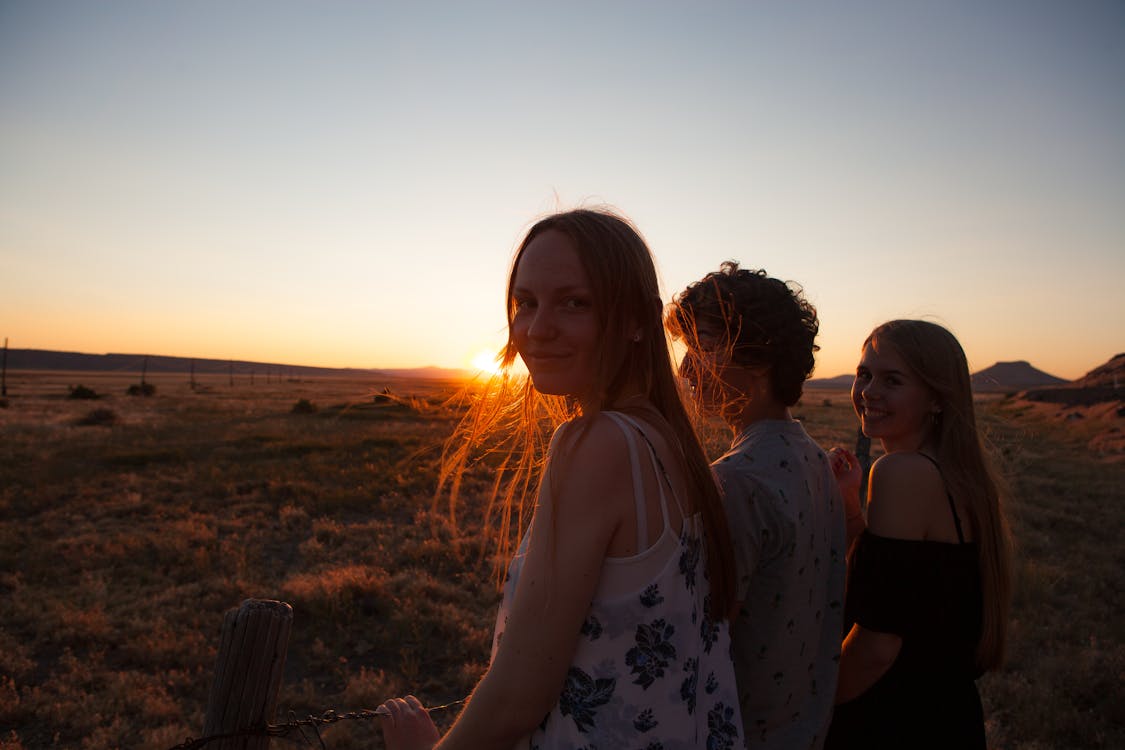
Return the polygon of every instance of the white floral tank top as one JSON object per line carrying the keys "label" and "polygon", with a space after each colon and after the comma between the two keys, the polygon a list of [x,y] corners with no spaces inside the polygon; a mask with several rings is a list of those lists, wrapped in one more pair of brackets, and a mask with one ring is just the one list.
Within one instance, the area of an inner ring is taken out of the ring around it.
{"label": "white floral tank top", "polygon": [[[659,540],[635,557],[607,559],[559,700],[535,731],[516,746],[530,750],[610,750],[725,750],[744,747],[742,728],[727,623],[711,620],[701,523],[698,516],[685,517],[678,537],[670,526],[664,484],[668,485],[678,506],[679,501],[640,425],[623,413],[605,412],[622,430],[628,443],[639,527],[637,539],[647,539],[642,520],[647,516],[642,491],[638,440],[644,440],[652,470],[658,473],[664,528]],[[510,566],[495,629],[493,655],[501,639],[529,540],[526,533]],[[652,572],[638,582],[636,575],[621,577],[624,569],[640,565]],[[630,591],[606,583],[631,579]]]}

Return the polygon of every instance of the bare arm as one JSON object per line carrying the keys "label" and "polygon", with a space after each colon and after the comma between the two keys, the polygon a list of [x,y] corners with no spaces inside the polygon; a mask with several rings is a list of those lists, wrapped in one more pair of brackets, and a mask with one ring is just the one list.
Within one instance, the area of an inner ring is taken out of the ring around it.
{"label": "bare arm", "polygon": [[841,658],[835,703],[842,703],[856,698],[872,686],[891,668],[901,649],[903,639],[896,635],[868,630],[858,625],[854,625],[844,641]]}
{"label": "bare arm", "polygon": [[832,470],[844,501],[846,524],[846,549],[850,549],[854,540],[867,527],[860,505],[859,492],[862,476],[862,467],[857,457],[845,448],[833,447],[828,454]]}
{"label": "bare arm", "polygon": [[[607,549],[621,521],[621,493],[628,492],[628,504],[632,503],[631,488],[619,468],[629,462],[624,439],[617,427],[606,419],[595,422],[578,445],[568,445],[563,467],[552,457],[546,475],[562,472],[551,485],[554,496],[541,489],[524,564],[512,602],[507,625],[492,663],[457,721],[436,746],[442,750],[508,748],[538,725],[559,697],[586,616],[597,587]],[[383,725],[389,746],[406,749],[432,747],[414,727],[413,720],[425,723],[417,710],[402,704],[405,730],[422,737],[420,742],[400,741],[385,719]]]}

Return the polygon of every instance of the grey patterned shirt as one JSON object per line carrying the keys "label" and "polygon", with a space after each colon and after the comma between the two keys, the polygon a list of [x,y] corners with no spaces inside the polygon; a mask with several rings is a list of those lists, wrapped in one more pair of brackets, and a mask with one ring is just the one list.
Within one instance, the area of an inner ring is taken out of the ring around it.
{"label": "grey patterned shirt", "polygon": [[841,645],[845,572],[845,522],[843,502],[825,454],[796,420],[761,420],[750,425],[735,440],[730,450],[712,465],[722,489],[736,554],[740,611],[731,631],[740,705],[748,748],[822,748],[832,711]]}

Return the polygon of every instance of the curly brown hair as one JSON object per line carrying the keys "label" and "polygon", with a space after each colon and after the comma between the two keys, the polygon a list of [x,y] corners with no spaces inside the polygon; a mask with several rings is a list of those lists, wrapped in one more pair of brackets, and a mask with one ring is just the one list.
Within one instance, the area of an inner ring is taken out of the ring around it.
{"label": "curly brown hair", "polygon": [[675,296],[666,315],[666,324],[674,337],[683,340],[690,350],[699,348],[698,328],[702,326],[722,332],[719,345],[726,348],[732,363],[745,366],[768,368],[771,390],[774,397],[787,406],[795,405],[801,396],[804,382],[812,374],[815,364],[814,353],[820,349],[814,342],[819,329],[816,308],[806,300],[800,285],[769,277],[765,271],[742,269],[735,260],[721,263],[719,271],[710,273]]}

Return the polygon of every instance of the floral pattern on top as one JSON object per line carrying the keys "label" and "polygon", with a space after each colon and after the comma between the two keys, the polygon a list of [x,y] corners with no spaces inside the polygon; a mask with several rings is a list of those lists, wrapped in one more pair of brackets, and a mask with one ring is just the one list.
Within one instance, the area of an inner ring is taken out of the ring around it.
{"label": "floral pattern on top", "polygon": [[641,732],[647,732],[656,727],[659,723],[654,717],[652,708],[648,708],[641,712],[634,721],[634,727]]}
{"label": "floral pattern on top", "polygon": [[729,750],[735,746],[740,734],[737,719],[736,711],[734,706],[726,706],[722,703],[718,703],[708,713],[708,734],[706,744],[707,750]]}
{"label": "floral pattern on top", "polygon": [[[629,585],[629,591],[613,589],[609,594],[598,590],[582,626],[561,695],[538,728],[515,746],[520,748],[546,750],[607,749],[638,750],[731,750],[744,747],[727,622],[714,622],[707,614],[709,588],[700,517],[684,516],[679,534],[667,524],[657,542],[634,558],[620,558],[607,563],[617,571],[630,564],[646,572]],[[518,582],[529,539],[525,536],[511,565],[497,621],[493,653],[499,645]],[[643,442],[626,432],[643,447],[639,452],[644,460]]]}
{"label": "floral pattern on top", "polygon": [[674,627],[661,618],[648,625],[638,625],[636,635],[636,645],[626,653],[625,663],[631,667],[633,673],[638,675],[635,682],[647,689],[660,677],[664,676],[664,670],[676,656],[676,651],[671,639],[675,631]]}
{"label": "floral pattern on top", "polygon": [[646,607],[654,607],[663,602],[664,600],[663,596],[660,594],[658,585],[654,584],[644,590],[641,595],[641,603]]}
{"label": "floral pattern on top", "polygon": [[564,688],[559,700],[559,710],[562,715],[572,717],[575,725],[580,732],[587,732],[594,724],[598,708],[606,704],[613,696],[616,680],[607,678],[595,679],[581,670],[572,667],[568,672]]}
{"label": "floral pattern on top", "polygon": [[696,571],[699,566],[700,558],[700,550],[701,546],[697,540],[684,539],[682,536],[681,541],[684,547],[679,558],[679,569],[689,590],[694,590],[695,586]]}

